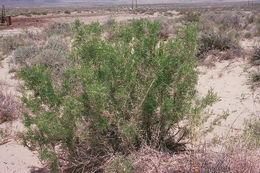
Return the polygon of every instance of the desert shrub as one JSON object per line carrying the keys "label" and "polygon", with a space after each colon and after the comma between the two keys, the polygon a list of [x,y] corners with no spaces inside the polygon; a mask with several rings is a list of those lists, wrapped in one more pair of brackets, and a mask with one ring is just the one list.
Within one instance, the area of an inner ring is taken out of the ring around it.
{"label": "desert shrub", "polygon": [[147,9],[141,8],[140,8],[136,9],[136,11],[137,13],[141,13],[142,14],[147,12]]}
{"label": "desert shrub", "polygon": [[64,13],[66,14],[70,14],[72,13],[68,10],[65,10]]}
{"label": "desert shrub", "polygon": [[250,32],[246,32],[248,33],[245,33],[244,37],[247,38],[251,38],[252,36]]}
{"label": "desert shrub", "polygon": [[62,23],[54,22],[56,23],[49,24],[49,27],[48,25],[45,29],[44,27],[43,34],[47,37],[49,37],[53,35],[70,35],[71,33],[71,29],[70,24],[66,23]]}
{"label": "desert shrub", "polygon": [[66,43],[61,37],[57,36],[51,36],[47,41],[46,45],[41,49],[38,53],[31,61],[32,65],[39,64],[39,63],[45,65],[47,68],[52,70],[53,72],[53,77],[54,75],[56,81],[62,80],[61,79],[61,74],[62,76],[64,70],[67,66],[68,62],[67,59],[68,53],[67,55],[68,47]]}
{"label": "desert shrub", "polygon": [[252,71],[250,75],[251,82],[255,85],[257,84],[258,87],[260,83],[260,72],[254,71]]}
{"label": "desert shrub", "polygon": [[9,93],[5,92],[5,90],[1,85],[0,100],[0,124],[6,121],[10,121],[13,120],[19,116],[19,104],[18,102],[14,100],[14,96],[13,96]]}
{"label": "desert shrub", "polygon": [[191,113],[193,109],[192,103],[196,93],[197,74],[195,61],[196,35],[194,26],[187,26],[182,29],[180,38],[169,39],[168,41],[159,43],[159,31],[161,26],[158,21],[136,20],[116,30],[116,39],[102,40],[103,27],[97,22],[86,26],[78,20],[73,24],[74,38],[73,48],[70,53],[70,64],[62,75],[60,81],[55,80],[55,71],[43,64],[36,64],[28,68],[22,68],[18,75],[24,82],[22,100],[31,113],[24,113],[24,123],[28,129],[24,137],[24,144],[32,149],[38,148],[42,159],[54,170],[62,167],[69,172],[84,170],[90,172],[103,170],[103,164],[114,153],[127,156],[131,151],[138,150],[143,143],[159,150],[178,151],[179,143],[186,137],[185,126],[181,135],[173,134],[178,128],[177,124],[187,118]]}
{"label": "desert shrub", "polygon": [[46,67],[51,68],[60,68],[60,70],[64,68],[66,64],[67,51],[68,47],[66,43],[61,37],[57,36],[52,36],[45,42],[47,43],[43,46],[39,46],[39,47],[34,44],[31,44],[26,46],[22,46],[18,48],[14,51],[14,54],[10,62],[19,66],[19,68],[22,67],[28,67],[38,63],[43,63]]}
{"label": "desert shrub", "polygon": [[42,37],[43,37],[41,32],[37,31],[29,30],[25,30],[24,33],[26,36],[26,38],[32,42],[37,41],[39,41],[43,39]]}
{"label": "desert shrub", "polygon": [[260,36],[260,15],[258,15],[255,23],[256,23],[256,36]]}
{"label": "desert shrub", "polygon": [[65,66],[66,62],[66,53],[63,51],[56,50],[50,49],[43,49],[35,58],[35,60],[31,60],[35,63],[41,63],[45,65],[46,67],[51,68],[57,67],[61,67]]}
{"label": "desert shrub", "polygon": [[193,12],[189,12],[185,14],[184,20],[190,22],[199,22],[200,20],[200,14]]}
{"label": "desert shrub", "polygon": [[40,15],[41,13],[34,11],[30,13],[33,15]]}
{"label": "desert shrub", "polygon": [[246,19],[249,24],[250,24],[254,23],[255,17],[255,15],[249,15],[251,16],[247,16]]}
{"label": "desert shrub", "polygon": [[[253,58],[252,60],[254,61],[258,61],[256,60],[260,61],[260,48],[255,48]],[[258,64],[259,66],[260,64],[260,63]]]}
{"label": "desert shrub", "polygon": [[12,58],[12,62],[17,65],[22,66],[30,65],[29,64],[31,59],[37,54],[39,50],[37,46],[33,45],[30,45],[26,46],[22,46],[18,48],[14,51],[14,54]]}
{"label": "desert shrub", "polygon": [[103,24],[103,27],[106,29],[114,28],[115,27],[117,23],[115,19],[111,16],[110,16],[108,20]]}
{"label": "desert shrub", "polygon": [[4,53],[2,54],[9,54],[18,47],[23,45],[25,41],[24,41],[23,37],[25,36],[21,35],[15,35],[13,36],[5,36],[1,37],[0,44],[0,51]]}
{"label": "desert shrub", "polygon": [[211,50],[218,50],[222,51],[232,49],[238,48],[238,43],[229,37],[225,34],[223,34],[211,32],[212,33],[203,33],[199,39],[199,49],[198,56],[202,56],[206,53]]}
{"label": "desert shrub", "polygon": [[60,51],[67,51],[68,47],[64,40],[61,37],[57,36],[51,36],[47,41],[47,45],[45,47],[46,49],[50,49]]}
{"label": "desert shrub", "polygon": [[45,15],[49,14],[47,13],[49,12],[44,11],[40,14]]}
{"label": "desert shrub", "polygon": [[240,16],[240,15],[237,14],[233,12],[227,12],[229,13],[225,13],[221,15],[213,15],[211,16],[211,20],[215,22],[215,23],[220,25],[224,28],[221,28],[225,30],[228,28],[241,29],[239,28],[243,27],[243,22]]}

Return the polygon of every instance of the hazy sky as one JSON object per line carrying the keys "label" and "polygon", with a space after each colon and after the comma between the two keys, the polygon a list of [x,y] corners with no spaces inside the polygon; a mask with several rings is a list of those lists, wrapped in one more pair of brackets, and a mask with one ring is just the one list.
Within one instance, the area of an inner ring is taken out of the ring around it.
{"label": "hazy sky", "polygon": [[[84,5],[105,5],[124,4],[130,4],[132,0],[0,0],[0,4],[9,5],[21,6],[26,5],[24,6],[31,5],[49,5],[53,4],[58,5],[76,5],[84,3]],[[175,3],[202,2],[224,2],[237,1],[235,2],[242,1],[248,1],[246,0],[138,0],[139,4],[149,4],[168,3]],[[260,2],[260,0],[253,0],[256,1]]]}

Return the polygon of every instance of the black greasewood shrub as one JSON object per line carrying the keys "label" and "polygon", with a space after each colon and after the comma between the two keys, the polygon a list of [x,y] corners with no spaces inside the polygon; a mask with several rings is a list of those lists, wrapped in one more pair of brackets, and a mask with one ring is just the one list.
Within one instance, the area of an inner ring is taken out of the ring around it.
{"label": "black greasewood shrub", "polygon": [[114,153],[127,154],[140,148],[141,144],[145,143],[154,148],[162,150],[166,148],[176,150],[177,145],[185,135],[177,135],[173,133],[178,127],[177,123],[189,118],[192,108],[192,101],[196,94],[197,72],[195,68],[196,36],[195,27],[187,26],[182,29],[180,38],[169,39],[165,42],[160,42],[159,38],[160,23],[156,21],[152,22],[147,20],[135,20],[131,23],[117,29],[113,39],[102,40],[103,27],[97,22],[87,26],[76,20],[73,27],[74,37],[73,47],[70,53],[70,62],[60,80],[55,80],[54,70],[45,65],[38,64],[21,70],[18,76],[24,81],[22,101],[29,111],[24,113],[24,122],[28,130],[24,137],[24,144],[33,149],[39,149],[41,158],[54,170],[62,167],[69,172],[76,171],[93,171],[102,170],[103,163]]}
{"label": "black greasewood shrub", "polygon": [[199,39],[198,43],[199,45],[198,55],[196,56],[203,57],[204,54],[211,50],[216,50],[223,51],[231,49],[235,49],[239,47],[237,42],[227,35],[228,34],[222,33],[224,34],[220,33],[211,32],[209,33],[203,33]]}

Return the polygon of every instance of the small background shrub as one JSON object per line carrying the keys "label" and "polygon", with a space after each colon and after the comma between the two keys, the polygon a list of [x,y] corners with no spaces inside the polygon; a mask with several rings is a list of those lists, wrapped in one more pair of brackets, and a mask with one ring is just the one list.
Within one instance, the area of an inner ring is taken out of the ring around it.
{"label": "small background shrub", "polygon": [[184,18],[185,21],[192,22],[199,22],[200,20],[200,14],[193,12],[190,12],[186,13],[186,14]]}
{"label": "small background shrub", "polygon": [[18,48],[14,51],[14,54],[12,60],[14,64],[21,66],[27,66],[29,65],[32,58],[38,53],[39,49],[39,48],[32,44],[33,45],[23,46],[22,46]]}
{"label": "small background shrub", "polygon": [[201,57],[206,53],[211,50],[216,50],[223,51],[232,49],[236,49],[239,47],[237,42],[235,41],[231,38],[224,34],[216,33],[213,32],[209,33],[205,33],[201,35],[201,38],[199,38],[199,49],[198,56]]}
{"label": "small background shrub", "polygon": [[247,39],[252,37],[251,33],[250,32],[246,32],[248,33],[245,33],[244,37],[247,38]]}
{"label": "small background shrub", "polygon": [[68,10],[64,11],[65,14],[70,14],[72,13]]}
{"label": "small background shrub", "polygon": [[25,41],[24,40],[24,35],[15,35],[13,36],[4,36],[0,38],[0,51],[3,52],[4,55],[8,55],[9,54],[18,47],[24,45]]}
{"label": "small background shrub", "polygon": [[260,48],[255,48],[252,60],[251,61],[253,65],[260,65]]}
{"label": "small background shrub", "polygon": [[5,90],[3,86],[1,86],[0,97],[0,124],[6,121],[11,121],[17,118],[19,115],[20,106],[18,102],[14,100],[13,96]]}
{"label": "small background shrub", "polygon": [[48,38],[49,37],[53,35],[64,35],[66,36],[71,34],[71,29],[70,24],[66,23],[61,23],[55,22],[57,23],[53,23],[51,24],[45,28],[44,27],[43,34],[44,36]]}

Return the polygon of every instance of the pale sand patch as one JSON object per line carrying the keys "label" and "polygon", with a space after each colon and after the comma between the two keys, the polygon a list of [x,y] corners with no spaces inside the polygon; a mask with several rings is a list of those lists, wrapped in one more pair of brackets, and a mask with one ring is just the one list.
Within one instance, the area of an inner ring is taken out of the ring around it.
{"label": "pale sand patch", "polygon": [[242,39],[239,43],[242,49],[243,48],[245,50],[252,50],[256,47],[259,47],[260,45],[260,37],[255,37],[251,39]]}
{"label": "pale sand patch", "polygon": [[212,122],[217,116],[221,116],[225,112],[229,114],[226,120],[222,120],[220,125],[215,127],[215,129],[207,135],[207,138],[210,139],[217,136],[223,137],[227,137],[241,133],[244,127],[246,120],[253,118],[260,115],[260,94],[259,90],[254,92],[252,91],[251,86],[248,79],[249,78],[248,69],[249,65],[248,60],[240,59],[232,59],[234,60],[229,60],[215,63],[215,67],[209,68],[203,66],[199,68],[200,74],[197,88],[201,95],[206,95],[208,90],[213,87],[214,92],[216,92],[218,96],[221,100],[213,105],[210,109],[213,111],[213,115],[209,118],[207,123],[205,124],[204,128],[208,128]]}
{"label": "pale sand patch", "polygon": [[7,91],[8,92],[9,92],[13,95],[18,95],[19,93],[17,91],[18,85],[19,87],[19,83],[15,78],[14,80],[14,75],[10,73],[9,72],[11,68],[11,66],[9,64],[10,59],[12,55],[9,56],[2,61],[1,60],[0,73],[0,84],[4,85]]}
{"label": "pale sand patch", "polygon": [[[16,120],[14,121],[0,124],[0,130],[4,133],[3,136],[0,136],[0,145],[6,138],[8,142],[0,146],[0,173],[29,173],[31,169],[37,167],[41,168],[44,166],[40,162],[38,158],[36,153],[31,151],[27,148],[13,140],[12,139],[16,136],[18,132],[21,132],[25,130],[24,126],[20,120]],[[17,90],[19,83],[16,79],[13,78],[13,74],[9,74],[10,67],[8,62],[11,56],[8,57],[1,62],[0,73],[0,80],[7,92],[11,93],[13,95],[17,96],[20,94]]]}
{"label": "pale sand patch", "polygon": [[14,141],[9,142],[3,145],[0,145],[0,173],[29,173],[34,167],[42,168],[43,166],[37,157],[36,153],[31,151],[27,148],[23,146],[18,144]]}

